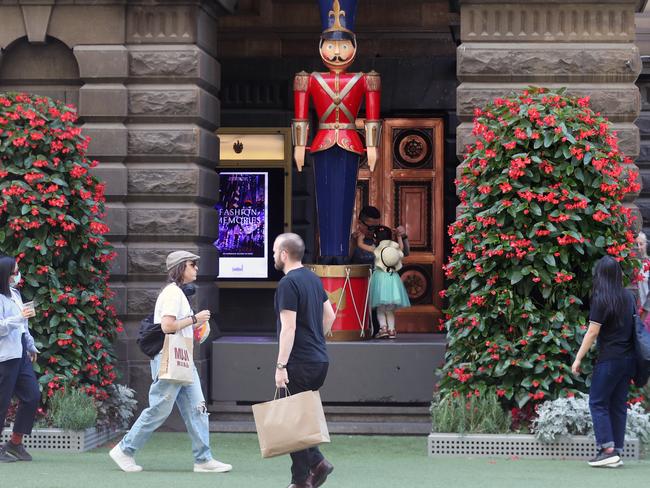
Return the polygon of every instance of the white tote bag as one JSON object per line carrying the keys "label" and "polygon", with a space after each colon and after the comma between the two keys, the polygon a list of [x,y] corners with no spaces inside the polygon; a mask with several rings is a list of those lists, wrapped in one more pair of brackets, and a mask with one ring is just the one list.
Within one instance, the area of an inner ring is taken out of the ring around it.
{"label": "white tote bag", "polygon": [[193,340],[180,334],[166,334],[162,350],[162,354],[158,378],[168,381],[187,385],[193,383]]}

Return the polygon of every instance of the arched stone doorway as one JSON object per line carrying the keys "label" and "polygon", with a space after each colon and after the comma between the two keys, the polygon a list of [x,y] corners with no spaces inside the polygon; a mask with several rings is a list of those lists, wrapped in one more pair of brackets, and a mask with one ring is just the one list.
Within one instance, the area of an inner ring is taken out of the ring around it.
{"label": "arched stone doorway", "polygon": [[0,62],[0,91],[24,91],[35,94],[47,96],[68,103],[78,105],[79,99],[79,90],[82,84],[80,77],[78,64],[72,49],[56,38],[47,37],[45,43],[30,43],[27,37],[21,37],[4,49]]}

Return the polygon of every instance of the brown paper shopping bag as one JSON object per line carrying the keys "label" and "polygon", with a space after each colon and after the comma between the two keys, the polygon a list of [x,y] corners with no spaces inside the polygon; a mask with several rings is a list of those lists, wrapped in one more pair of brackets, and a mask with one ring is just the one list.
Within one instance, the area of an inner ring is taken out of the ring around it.
{"label": "brown paper shopping bag", "polygon": [[329,434],[319,392],[315,391],[307,391],[252,406],[262,458],[267,458],[302,450],[330,441]]}
{"label": "brown paper shopping bag", "polygon": [[158,378],[168,381],[183,384],[189,384],[193,383],[193,340],[185,337],[179,334],[166,334],[162,350],[162,354]]}

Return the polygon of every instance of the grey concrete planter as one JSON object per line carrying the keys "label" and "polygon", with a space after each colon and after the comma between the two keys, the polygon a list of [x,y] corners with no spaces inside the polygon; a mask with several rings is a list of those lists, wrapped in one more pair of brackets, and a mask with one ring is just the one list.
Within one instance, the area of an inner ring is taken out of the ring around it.
{"label": "grey concrete planter", "polygon": [[[437,433],[433,432],[428,437],[428,456],[460,456],[491,457],[512,456],[532,458],[575,459],[585,460],[594,456],[596,449],[594,437],[582,436],[570,436],[559,439],[551,443],[544,443],[536,439],[534,435],[514,434],[475,434]],[[640,441],[636,439],[630,439],[625,442],[623,457],[627,459],[638,460],[640,455]]]}
{"label": "grey concrete planter", "polygon": [[[124,429],[105,429],[89,428],[83,431],[66,431],[62,429],[52,428],[34,428],[30,436],[24,436],[23,443],[28,450],[50,450],[76,452],[84,452],[95,448],[118,436]],[[0,442],[4,443],[9,440],[11,433],[11,428],[6,428],[0,436]]]}

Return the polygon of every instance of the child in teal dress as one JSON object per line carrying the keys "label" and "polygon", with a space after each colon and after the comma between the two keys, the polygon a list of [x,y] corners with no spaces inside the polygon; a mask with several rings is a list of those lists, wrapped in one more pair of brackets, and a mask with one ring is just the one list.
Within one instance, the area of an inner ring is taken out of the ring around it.
{"label": "child in teal dress", "polygon": [[360,239],[357,246],[375,254],[375,269],[372,275],[370,286],[370,303],[372,308],[376,308],[377,316],[380,328],[375,338],[388,338],[392,339],[396,338],[395,321],[395,309],[411,306],[408,295],[400,276],[397,271],[402,267],[401,261],[404,256],[402,239],[399,233],[384,227],[376,231],[374,247],[366,244]]}

